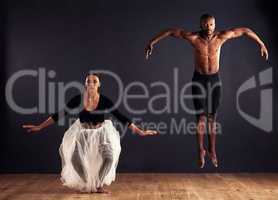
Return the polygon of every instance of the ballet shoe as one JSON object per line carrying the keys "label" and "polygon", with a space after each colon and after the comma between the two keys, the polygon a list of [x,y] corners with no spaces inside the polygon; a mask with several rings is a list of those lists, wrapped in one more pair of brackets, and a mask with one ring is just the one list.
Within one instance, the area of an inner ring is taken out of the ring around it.
{"label": "ballet shoe", "polygon": [[110,194],[110,191],[107,190],[102,187],[101,187],[97,188],[97,189],[96,193],[109,194]]}

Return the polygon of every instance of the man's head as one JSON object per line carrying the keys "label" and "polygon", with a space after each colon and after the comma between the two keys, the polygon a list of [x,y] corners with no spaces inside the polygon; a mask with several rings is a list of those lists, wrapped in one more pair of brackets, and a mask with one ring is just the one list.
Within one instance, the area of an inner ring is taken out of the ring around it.
{"label": "man's head", "polygon": [[214,16],[213,16],[209,14],[203,14],[200,18],[200,25],[201,29],[205,34],[209,35],[213,34],[213,33],[215,29],[215,20]]}

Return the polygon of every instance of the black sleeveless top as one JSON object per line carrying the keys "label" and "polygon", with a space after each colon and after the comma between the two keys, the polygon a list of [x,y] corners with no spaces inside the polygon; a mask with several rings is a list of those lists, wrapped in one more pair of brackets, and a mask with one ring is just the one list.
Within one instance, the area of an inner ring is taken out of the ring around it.
{"label": "black sleeveless top", "polygon": [[[69,100],[66,105],[66,108],[62,110],[51,115],[52,119],[56,122],[61,118],[69,114],[69,112],[73,113],[74,114],[78,114],[81,123],[85,122],[89,122],[95,124],[99,123],[100,122],[104,122],[104,121],[106,117],[105,113],[112,113],[121,123],[131,125],[132,121],[124,115],[116,108],[114,108],[114,103],[107,97],[101,94],[100,95],[98,104],[95,110],[91,111],[86,110],[83,105],[83,95],[79,94]],[[77,110],[77,112],[74,112],[73,108]],[[107,109],[111,109],[108,112]]]}

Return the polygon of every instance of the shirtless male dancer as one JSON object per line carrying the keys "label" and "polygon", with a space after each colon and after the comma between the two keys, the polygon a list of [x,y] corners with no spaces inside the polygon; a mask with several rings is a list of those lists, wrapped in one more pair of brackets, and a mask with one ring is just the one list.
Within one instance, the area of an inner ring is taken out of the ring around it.
{"label": "shirtless male dancer", "polygon": [[[206,151],[204,144],[204,136],[206,128],[206,121],[208,128],[208,155],[215,167],[219,166],[218,165],[215,146],[216,140],[216,118],[217,110],[221,101],[222,93],[222,84],[219,73],[219,65],[220,51],[222,46],[227,40],[240,37],[244,35],[256,41],[260,48],[261,56],[264,56],[267,61],[268,57],[268,52],[266,47],[262,41],[253,31],[246,27],[236,28],[220,31],[215,31],[215,17],[208,14],[203,14],[200,19],[200,26],[201,30],[194,32],[186,31],[180,28],[175,28],[169,29],[160,33],[149,42],[145,51],[147,60],[152,53],[154,45],[164,38],[170,36],[182,39],[189,42],[193,46],[194,52],[195,68],[192,79],[192,97],[197,119],[197,134],[199,153],[199,164],[200,168],[204,168]],[[205,95],[205,98],[201,99],[199,95]]]}

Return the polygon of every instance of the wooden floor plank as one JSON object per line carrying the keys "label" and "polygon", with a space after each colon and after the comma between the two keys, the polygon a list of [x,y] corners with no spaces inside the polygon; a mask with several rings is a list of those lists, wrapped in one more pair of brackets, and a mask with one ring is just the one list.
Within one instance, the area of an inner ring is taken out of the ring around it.
{"label": "wooden floor plank", "polygon": [[278,200],[278,174],[250,174],[246,173],[234,174],[149,174],[126,174],[122,173],[117,176],[116,182],[112,183],[108,188],[112,193],[107,195],[99,194],[92,194],[80,193],[63,186],[60,181],[58,174],[0,174],[0,200],[90,200],[162,200],[249,200]]}

